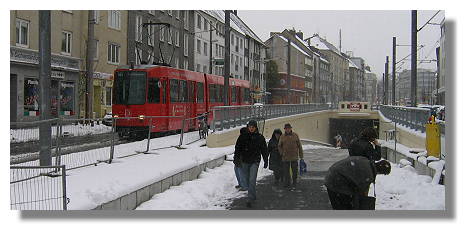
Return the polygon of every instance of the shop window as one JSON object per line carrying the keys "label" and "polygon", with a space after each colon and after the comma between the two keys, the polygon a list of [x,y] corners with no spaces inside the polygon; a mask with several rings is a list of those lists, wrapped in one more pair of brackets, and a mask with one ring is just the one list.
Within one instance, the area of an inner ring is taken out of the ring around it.
{"label": "shop window", "polygon": [[37,79],[33,78],[25,78],[24,81],[24,116],[38,116],[39,114],[39,82]]}
{"label": "shop window", "polygon": [[[61,97],[60,102],[60,114],[63,115],[69,116],[70,115],[74,115],[75,93],[75,86],[73,82],[62,82],[60,88],[60,93]],[[111,90],[108,92],[111,93]]]}
{"label": "shop window", "polygon": [[106,105],[109,106],[112,104],[112,94],[111,96],[112,92],[112,88],[110,87],[106,87]]}

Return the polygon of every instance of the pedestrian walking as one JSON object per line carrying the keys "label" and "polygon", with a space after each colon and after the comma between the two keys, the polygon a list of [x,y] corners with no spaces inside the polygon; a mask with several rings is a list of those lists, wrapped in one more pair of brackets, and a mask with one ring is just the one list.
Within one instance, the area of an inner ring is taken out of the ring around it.
{"label": "pedestrian walking", "polygon": [[[292,127],[288,122],[284,127],[285,132],[280,138],[278,146],[281,156],[284,167],[284,187],[288,188],[292,187],[294,190],[297,185],[298,166],[298,162],[299,158],[303,160],[303,151],[301,143],[299,138],[297,134],[292,131]],[[292,180],[292,185],[290,184]]]}
{"label": "pedestrian walking", "polygon": [[377,161],[381,159],[381,152],[380,145],[377,140],[378,135],[375,129],[371,127],[367,127],[360,133],[359,137],[352,140],[348,149],[350,156],[361,156],[366,157],[370,160]]}
{"label": "pedestrian walking", "polygon": [[343,143],[342,136],[338,133],[334,138],[336,143],[336,147],[339,148],[343,147],[342,146],[342,141]]}
{"label": "pedestrian walking", "polygon": [[234,170],[237,181],[238,184],[234,187],[242,191],[247,191],[247,184],[245,178],[243,177],[242,166],[242,158],[241,156],[242,152],[241,143],[243,139],[243,135],[247,135],[248,133],[248,127],[244,127],[240,129],[240,135],[237,139],[235,147],[234,158],[233,163],[234,161]]}
{"label": "pedestrian walking", "polygon": [[247,126],[248,133],[241,136],[240,145],[242,168],[242,176],[245,180],[248,191],[248,198],[247,207],[252,207],[252,203],[256,200],[256,182],[257,174],[262,155],[264,163],[264,168],[268,168],[268,155],[266,141],[264,137],[259,133],[257,123],[255,120],[250,120]]}
{"label": "pedestrian walking", "polygon": [[280,182],[283,178],[282,161],[278,146],[279,140],[283,132],[279,129],[275,129],[273,132],[272,136],[268,144],[269,165],[269,169],[273,171],[275,180],[274,185],[278,186]]}
{"label": "pedestrian walking", "polygon": [[[376,175],[381,174],[388,175],[391,170],[390,162],[383,160],[376,162],[371,161],[363,156],[351,156],[333,164],[329,169],[325,179],[325,183],[332,208],[335,210],[348,210],[371,209],[375,209],[375,197],[368,197],[369,190],[371,183],[375,182]],[[374,195],[375,193],[375,184],[374,186]]]}

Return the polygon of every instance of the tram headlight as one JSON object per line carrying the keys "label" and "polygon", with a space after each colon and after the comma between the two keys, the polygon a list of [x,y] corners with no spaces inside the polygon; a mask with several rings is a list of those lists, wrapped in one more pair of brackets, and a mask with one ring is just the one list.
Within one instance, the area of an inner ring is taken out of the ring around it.
{"label": "tram headlight", "polygon": [[144,117],[144,115],[139,115],[138,119],[139,117],[139,120],[144,120],[145,115]]}

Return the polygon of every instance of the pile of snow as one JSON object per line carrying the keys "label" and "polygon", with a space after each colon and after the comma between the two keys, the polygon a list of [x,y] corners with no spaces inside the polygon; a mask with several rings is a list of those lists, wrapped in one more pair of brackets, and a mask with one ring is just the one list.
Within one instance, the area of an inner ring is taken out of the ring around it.
{"label": "pile of snow", "polygon": [[[233,199],[243,197],[248,194],[245,192],[241,192],[233,187],[237,184],[234,172],[234,165],[230,162],[225,162],[223,165],[214,169],[209,169],[201,174],[198,179],[185,182],[178,186],[174,186],[162,193],[154,195],[150,200],[141,204],[136,210],[225,210]],[[259,180],[272,173],[268,170],[261,167],[258,170],[258,180]]]}
{"label": "pile of snow", "polygon": [[377,185],[376,186],[377,202],[376,207],[377,210],[445,210],[445,186],[433,183],[432,178],[428,176],[418,175],[411,166],[406,166],[400,169],[396,164],[392,164],[392,172],[388,175],[378,175],[376,181]]}

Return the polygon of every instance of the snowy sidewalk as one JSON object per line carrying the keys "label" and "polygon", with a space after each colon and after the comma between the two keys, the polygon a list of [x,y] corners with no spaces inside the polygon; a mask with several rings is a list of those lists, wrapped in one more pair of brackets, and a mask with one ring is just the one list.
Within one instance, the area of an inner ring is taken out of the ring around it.
{"label": "snowy sidewalk", "polygon": [[234,146],[230,146],[222,148],[214,148],[200,147],[197,145],[190,145],[187,149],[179,150],[175,148],[164,149],[151,151],[153,154],[139,154],[125,158],[115,159],[112,164],[101,164],[97,166],[78,169],[67,172],[67,195],[70,200],[68,207],[69,210],[86,210],[93,209],[100,205],[111,201],[149,185],[188,169],[192,168],[201,164],[224,156],[233,153]]}

